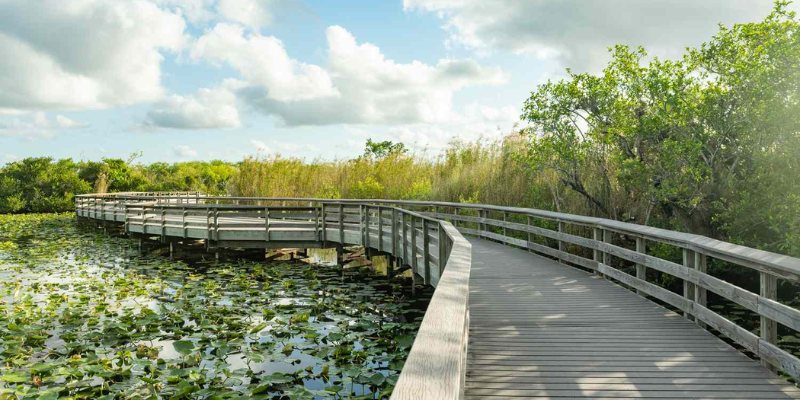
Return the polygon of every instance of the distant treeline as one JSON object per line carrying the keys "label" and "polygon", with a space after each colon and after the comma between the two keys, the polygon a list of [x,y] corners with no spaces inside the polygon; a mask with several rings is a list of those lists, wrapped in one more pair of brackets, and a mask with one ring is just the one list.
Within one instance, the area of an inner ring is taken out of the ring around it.
{"label": "distant treeline", "polygon": [[306,162],[291,158],[249,158],[233,164],[219,161],[145,165],[114,159],[90,162],[33,158],[11,163],[0,169],[0,212],[42,212],[71,210],[74,193],[152,190],[195,190],[213,194],[355,198],[433,199],[524,206],[606,217],[707,235],[787,254],[800,255],[800,23],[784,2],[777,2],[774,11],[762,21],[721,28],[713,38],[674,61],[648,57],[643,49],[615,46],[609,64],[600,74],[568,74],[568,78],[539,85],[522,107],[526,127],[498,142],[455,142],[436,158],[417,156],[395,142],[368,142],[364,153],[347,160]]}

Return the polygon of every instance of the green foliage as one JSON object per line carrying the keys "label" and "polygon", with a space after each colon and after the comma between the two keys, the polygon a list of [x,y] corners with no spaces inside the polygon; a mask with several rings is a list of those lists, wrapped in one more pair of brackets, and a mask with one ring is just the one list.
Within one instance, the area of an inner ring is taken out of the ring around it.
{"label": "green foliage", "polygon": [[403,154],[408,152],[403,143],[395,143],[391,141],[382,141],[378,142],[368,138],[365,147],[364,156],[372,158],[382,158],[390,155]]}
{"label": "green foliage", "polygon": [[372,176],[368,176],[361,180],[357,181],[353,186],[350,192],[353,198],[362,198],[369,199],[380,198],[382,193],[384,192],[384,186],[373,177]]}
{"label": "green foliage", "polygon": [[563,186],[585,201],[584,209],[593,214],[743,241],[749,245],[796,253],[800,245],[792,231],[799,225],[797,213],[782,211],[796,208],[800,185],[792,176],[797,174],[800,122],[800,23],[784,2],[777,2],[772,13],[764,21],[724,27],[708,42],[676,61],[653,58],[645,63],[646,51],[618,45],[611,50],[611,62],[599,75],[570,73],[567,79],[539,86],[525,103],[523,117],[531,123],[526,130],[527,148],[523,158],[533,168],[553,173]]}
{"label": "green foliage", "polygon": [[75,194],[94,192],[157,191],[199,191],[210,194],[224,194],[230,179],[237,171],[236,166],[222,161],[177,163],[173,164],[157,163],[148,165],[132,164],[131,160],[113,159],[104,159],[98,162],[93,161],[75,162],[70,159],[54,160],[50,158],[28,158],[0,167],[0,213],[41,212],[59,212],[72,210],[74,206],[73,198]]}
{"label": "green foliage", "polygon": [[72,197],[76,194],[84,193],[90,190],[92,186],[78,176],[78,165],[70,159],[66,159],[55,161],[51,158],[28,158],[6,165],[0,172],[0,213],[66,211],[75,208]]}
{"label": "green foliage", "polygon": [[136,191],[146,190],[147,185],[147,180],[141,170],[121,159],[104,159],[99,162],[85,162],[80,165],[80,176],[83,180],[93,183],[93,191],[100,193],[113,192]]}

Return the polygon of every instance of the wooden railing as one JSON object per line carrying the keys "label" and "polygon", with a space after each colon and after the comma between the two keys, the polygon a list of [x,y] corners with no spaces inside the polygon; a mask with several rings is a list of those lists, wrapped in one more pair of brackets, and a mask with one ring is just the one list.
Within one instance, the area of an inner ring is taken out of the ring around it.
{"label": "wooden railing", "polygon": [[[467,241],[456,251],[454,246],[463,240],[454,230],[529,250],[593,272],[679,310],[705,328],[712,329],[760,358],[765,366],[782,371],[796,379],[800,378],[800,360],[792,353],[778,346],[778,326],[782,325],[794,334],[800,329],[800,311],[786,303],[793,299],[780,300],[777,295],[778,282],[798,283],[800,279],[800,259],[725,242],[701,236],[605,219],[523,208],[441,202],[384,200],[341,200],[290,198],[215,197],[196,195],[192,200],[201,208],[219,212],[255,206],[265,210],[266,219],[271,218],[267,204],[287,206],[303,204],[320,211],[317,217],[308,219],[322,235],[319,240],[381,246],[412,264],[416,262],[415,272],[426,278],[425,282],[436,285],[447,281],[447,291],[436,288],[441,299],[456,295],[452,303],[439,308],[436,301],[431,303],[435,312],[454,308],[467,311],[468,276],[458,272],[468,258]],[[444,393],[463,391],[463,385],[452,384],[441,387],[442,392],[429,392],[436,386],[418,385],[418,380],[433,379],[444,371],[425,365],[425,361],[442,354],[429,345],[419,346],[415,346],[398,383],[397,398],[427,398],[424,393],[437,393],[436,398],[448,398]],[[724,301],[731,302],[759,317],[757,334],[710,308],[707,303],[709,292]],[[707,272],[710,263],[724,263],[758,273],[759,289],[748,290]],[[654,272],[682,282],[678,291],[669,290],[654,279]],[[426,315],[420,338],[444,328]],[[158,196],[153,206],[181,201],[181,196]],[[444,236],[449,247],[440,255],[437,246]],[[466,328],[460,338],[451,342],[466,345]],[[447,259],[441,279],[436,273],[441,273],[439,260]],[[464,363],[454,369],[463,380]],[[661,255],[671,251],[677,254],[677,260]],[[122,195],[116,201],[139,200]],[[96,205],[85,212],[97,214]],[[224,228],[216,221],[210,228]],[[452,366],[455,360],[438,364]],[[463,311],[464,322],[468,321],[468,313]],[[402,252],[395,253],[399,242]],[[453,321],[461,329],[460,321]],[[441,223],[449,220],[453,225]]]}
{"label": "wooden railing", "polygon": [[125,232],[158,237],[165,241],[192,239],[206,240],[207,247],[268,247],[273,244],[285,247],[332,243],[362,245],[366,248],[394,256],[401,265],[407,266],[426,283],[436,288],[392,395],[392,399],[418,399],[422,398],[455,399],[463,397],[466,365],[469,319],[468,299],[471,262],[471,244],[448,222],[398,207],[366,201],[303,199],[213,197],[192,193],[123,193],[76,196],[76,216],[123,224]]}
{"label": "wooden railing", "polygon": [[[800,378],[800,360],[792,353],[778,346],[778,324],[784,326],[794,334],[800,329],[800,310],[785,303],[795,299],[778,300],[777,289],[779,281],[798,283],[800,279],[800,259],[725,242],[701,236],[611,220],[522,208],[439,202],[403,202],[404,206],[425,210],[423,214],[453,222],[461,232],[524,248],[597,273],[618,282],[644,296],[648,296],[676,308],[705,328],[711,328],[760,358],[765,366],[782,371],[796,379]],[[758,335],[709,308],[707,302],[709,292],[759,316]],[[714,260],[758,273],[758,292],[737,286],[720,277],[708,274],[708,266]],[[653,270],[682,281],[682,291],[677,293],[659,285],[649,277],[648,270]],[[660,258],[652,252],[656,245],[679,251],[681,261]]]}

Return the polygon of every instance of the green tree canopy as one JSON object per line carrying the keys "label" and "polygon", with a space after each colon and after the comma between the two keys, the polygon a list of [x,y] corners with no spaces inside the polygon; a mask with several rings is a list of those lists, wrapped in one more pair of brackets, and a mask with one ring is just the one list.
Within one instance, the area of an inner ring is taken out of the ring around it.
{"label": "green tree canopy", "polygon": [[[611,61],[600,74],[570,73],[567,79],[540,85],[525,103],[523,116],[528,122],[526,160],[536,168],[554,171],[563,185],[578,194],[600,215],[649,223],[657,216],[663,225],[705,234],[715,234],[714,229],[743,229],[717,223],[716,217],[733,206],[746,210],[756,186],[753,181],[775,181],[780,176],[792,173],[785,161],[796,159],[800,112],[798,96],[800,92],[800,23],[781,0],[763,21],[724,27],[709,41],[675,61],[648,57],[644,49],[618,46],[611,49]],[[785,205],[782,195],[800,192],[795,179],[769,196],[757,189],[762,207],[771,208],[770,203]]]}

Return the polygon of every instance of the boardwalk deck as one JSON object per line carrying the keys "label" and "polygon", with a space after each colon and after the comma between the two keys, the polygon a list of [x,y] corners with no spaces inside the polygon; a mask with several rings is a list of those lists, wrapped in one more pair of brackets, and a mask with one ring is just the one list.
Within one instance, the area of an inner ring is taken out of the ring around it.
{"label": "boardwalk deck", "polygon": [[800,397],[800,391],[713,335],[683,317],[605,279],[522,250],[480,239],[470,239],[474,251],[470,282],[470,320],[466,395],[468,399],[525,397],[538,398],[710,398],[787,399]]}
{"label": "boardwalk deck", "polygon": [[[777,399],[800,398],[800,390],[763,366],[779,370],[800,381],[800,359],[778,343],[778,325],[800,333],[800,309],[778,301],[777,282],[800,283],[800,259],[697,236],[616,221],[538,210],[475,204],[382,200],[347,200],[216,197],[194,194],[127,193],[77,196],[75,213],[78,217],[121,224],[127,234],[169,242],[203,240],[208,251],[229,248],[313,247],[361,245],[375,254],[388,254],[422,282],[436,289],[391,398],[397,400],[485,398],[714,398]],[[760,316],[758,335],[706,307],[707,294],[718,296]],[[759,293],[744,289],[706,271],[711,261],[730,263],[759,274]],[[674,293],[648,281],[648,270],[683,281],[683,293]],[[658,258],[647,249],[656,243],[682,252],[682,261]],[[697,325],[709,326],[761,359],[757,362]],[[680,315],[640,295],[652,296],[680,310]],[[613,283],[622,282],[637,290],[639,294]],[[522,249],[560,259],[560,263]],[[568,265],[591,269],[593,274]]]}

